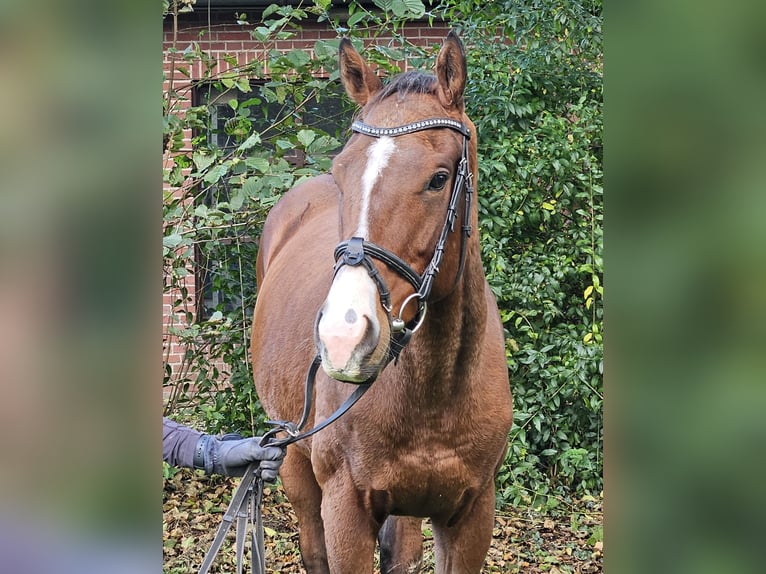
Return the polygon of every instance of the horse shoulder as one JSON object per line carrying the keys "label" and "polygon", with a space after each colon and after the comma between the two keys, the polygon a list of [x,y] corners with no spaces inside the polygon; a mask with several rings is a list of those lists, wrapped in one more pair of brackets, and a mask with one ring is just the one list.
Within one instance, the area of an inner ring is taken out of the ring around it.
{"label": "horse shoulder", "polygon": [[263,226],[256,265],[257,279],[261,281],[270,263],[287,243],[295,236],[301,227],[305,227],[317,219],[333,215],[337,205],[339,191],[333,177],[327,173],[303,181],[283,195],[270,211]]}
{"label": "horse shoulder", "polygon": [[297,421],[300,416],[303,402],[303,385],[304,375],[315,353],[312,325],[323,295],[318,283],[329,282],[332,275],[332,250],[337,232],[337,188],[332,177],[328,175],[306,180],[287,192],[270,211],[263,228],[257,262],[257,276],[258,294],[254,311],[251,344],[251,353],[254,380],[260,401],[271,418]]}

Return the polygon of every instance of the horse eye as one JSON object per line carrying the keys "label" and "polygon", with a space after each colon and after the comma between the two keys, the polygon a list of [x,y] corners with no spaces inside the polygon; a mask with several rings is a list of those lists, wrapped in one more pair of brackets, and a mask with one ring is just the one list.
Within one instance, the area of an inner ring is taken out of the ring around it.
{"label": "horse eye", "polygon": [[449,178],[449,174],[445,172],[440,172],[435,174],[432,178],[429,183],[428,188],[432,190],[439,190],[443,189]]}

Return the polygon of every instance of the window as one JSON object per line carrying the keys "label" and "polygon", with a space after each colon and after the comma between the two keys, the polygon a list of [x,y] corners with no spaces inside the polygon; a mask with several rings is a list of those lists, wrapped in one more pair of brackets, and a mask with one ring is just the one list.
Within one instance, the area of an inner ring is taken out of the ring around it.
{"label": "window", "polygon": [[[307,158],[304,152],[284,143],[294,140],[300,129],[311,128],[342,142],[353,115],[353,105],[343,97],[342,86],[337,82],[327,84],[320,94],[316,88],[298,84],[290,85],[271,85],[267,82],[252,82],[251,91],[246,93],[236,89],[222,90],[210,84],[198,84],[194,94],[194,105],[208,107],[211,129],[206,133],[195,133],[194,140],[225,154],[232,151],[253,133],[261,133],[261,143],[252,151],[256,154],[264,155],[271,161],[282,158],[298,169],[310,166],[329,169],[329,159],[342,148],[340,143],[323,152],[320,157]],[[251,301],[255,291],[255,256],[257,247],[255,238],[245,235],[234,229],[230,236],[216,239],[216,244],[197,249],[197,282],[198,288],[197,315],[202,319],[209,318],[215,311],[230,312]],[[222,183],[208,189],[197,201],[211,208],[231,199],[232,190],[228,184]],[[253,309],[245,309],[249,316]]]}

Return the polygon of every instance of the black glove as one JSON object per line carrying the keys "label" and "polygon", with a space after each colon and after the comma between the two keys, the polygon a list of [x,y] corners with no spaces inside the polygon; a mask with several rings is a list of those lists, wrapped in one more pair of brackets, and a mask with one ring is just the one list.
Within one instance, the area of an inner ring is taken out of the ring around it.
{"label": "black glove", "polygon": [[203,435],[199,440],[196,452],[201,454],[201,460],[195,455],[195,467],[204,469],[207,474],[220,474],[228,476],[242,476],[250,463],[261,461],[258,471],[265,482],[275,482],[285,454],[284,448],[273,446],[260,446],[261,437],[242,438],[237,435],[227,435],[221,439],[208,435]]}

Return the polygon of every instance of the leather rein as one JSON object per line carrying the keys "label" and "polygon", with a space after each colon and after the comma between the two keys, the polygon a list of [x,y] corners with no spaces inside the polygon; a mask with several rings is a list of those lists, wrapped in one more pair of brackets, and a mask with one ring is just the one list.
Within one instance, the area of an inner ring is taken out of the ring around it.
{"label": "leather rein", "polygon": [[[362,265],[376,284],[382,305],[388,314],[391,327],[391,339],[386,363],[397,361],[400,353],[423,322],[427,308],[427,301],[444,255],[448,234],[454,230],[460,194],[465,196],[459,265],[453,289],[459,281],[464,267],[467,238],[471,236],[470,218],[473,184],[468,158],[468,141],[471,131],[462,123],[450,118],[435,118],[390,128],[373,127],[360,121],[352,122],[351,131],[375,138],[400,136],[429,129],[446,128],[459,132],[463,136],[461,157],[458,163],[445,221],[431,259],[423,273],[419,274],[395,254],[380,246],[356,236],[337,245],[334,252],[335,261],[334,274],[344,265],[355,266]],[[251,546],[251,567],[254,574],[265,574],[265,552],[261,511],[263,484],[259,469],[259,461],[249,465],[227,508],[213,542],[204,559],[198,573],[207,574],[219,550],[228,531],[236,519],[236,573],[243,574],[244,545],[249,523],[252,529]],[[306,375],[303,413],[298,424],[287,421],[266,421],[272,428],[263,436],[260,444],[283,447],[309,437],[330,425],[348,411],[366,392],[376,379],[376,375],[357,385],[356,389],[332,415],[309,430],[301,432],[308,419],[311,408],[315,378],[322,359],[317,355],[313,360]],[[403,300],[397,317],[393,317],[389,290],[373,259],[383,263],[413,285],[414,293]],[[414,318],[405,324],[403,317],[404,308],[415,298],[418,302],[418,310]],[[288,435],[283,438],[275,438],[280,431]]]}

